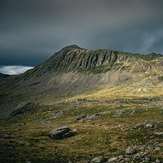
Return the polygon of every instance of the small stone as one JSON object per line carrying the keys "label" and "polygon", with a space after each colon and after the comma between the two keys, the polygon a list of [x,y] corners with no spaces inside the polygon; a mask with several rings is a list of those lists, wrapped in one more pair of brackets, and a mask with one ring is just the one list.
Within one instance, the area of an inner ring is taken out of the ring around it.
{"label": "small stone", "polygon": [[163,132],[155,132],[154,135],[159,137],[163,137]]}
{"label": "small stone", "polygon": [[27,162],[26,160],[26,163],[30,163],[32,162],[28,160]]}
{"label": "small stone", "polygon": [[63,111],[57,111],[59,112],[55,112],[53,118],[58,118],[62,116],[63,115]]}
{"label": "small stone", "polygon": [[91,163],[101,163],[105,162],[105,158],[103,156],[99,156],[94,158],[91,160]]}
{"label": "small stone", "polygon": [[158,151],[162,150],[161,149],[160,147],[157,147],[153,150]]}
{"label": "small stone", "polygon": [[126,150],[126,154],[129,155],[135,154],[136,152],[136,150],[132,147],[128,147]]}
{"label": "small stone", "polygon": [[157,159],[156,159],[155,163],[161,163],[161,161]]}
{"label": "small stone", "polygon": [[113,163],[119,159],[117,157],[113,157],[109,159],[108,162],[109,163]]}
{"label": "small stone", "polygon": [[144,160],[149,162],[151,159],[150,157],[145,157]]}
{"label": "small stone", "polygon": [[124,158],[123,155],[121,155],[117,157],[120,159],[120,160]]}
{"label": "small stone", "polygon": [[140,160],[142,156],[140,153],[138,153],[134,155],[133,158],[135,160]]}
{"label": "small stone", "polygon": [[98,114],[94,114],[86,117],[85,120],[91,121],[94,120],[95,120],[101,115],[97,113]]}
{"label": "small stone", "polygon": [[149,123],[147,123],[146,125],[145,123],[145,128],[153,128],[153,124]]}
{"label": "small stone", "polygon": [[75,119],[78,121],[80,121],[86,118],[87,116],[88,115],[83,115],[85,114],[79,116]]}

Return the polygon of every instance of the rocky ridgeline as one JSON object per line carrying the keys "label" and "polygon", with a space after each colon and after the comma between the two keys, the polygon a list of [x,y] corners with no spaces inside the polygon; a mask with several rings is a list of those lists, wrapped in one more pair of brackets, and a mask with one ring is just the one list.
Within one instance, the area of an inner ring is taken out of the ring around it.
{"label": "rocky ridgeline", "polygon": [[[155,57],[160,57],[160,55],[151,55],[145,56],[147,55],[134,54],[105,49],[90,50],[78,47],[77,45],[72,45],[64,48],[56,53],[45,62],[41,65],[38,66],[33,70],[30,72],[45,73],[50,71],[55,72],[53,71],[58,72],[79,71],[93,71],[98,73],[107,71],[113,69],[117,70],[127,66],[126,69],[132,63],[138,62],[144,60],[149,60],[157,58]],[[142,66],[146,67],[147,66],[149,69],[148,64],[146,65],[146,63],[147,62],[143,62]],[[140,63],[139,66],[141,65]]]}

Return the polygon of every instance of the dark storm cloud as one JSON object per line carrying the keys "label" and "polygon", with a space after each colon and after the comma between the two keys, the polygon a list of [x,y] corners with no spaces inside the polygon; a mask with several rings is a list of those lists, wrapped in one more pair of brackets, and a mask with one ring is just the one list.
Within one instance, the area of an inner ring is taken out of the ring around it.
{"label": "dark storm cloud", "polygon": [[60,48],[66,45],[75,43],[87,48],[111,48],[129,51],[149,52],[152,51],[163,53],[163,47],[161,43],[163,40],[163,14],[162,10],[163,4],[162,0],[105,0],[0,0],[0,64],[10,65],[17,64],[33,65],[41,62],[55,51]]}

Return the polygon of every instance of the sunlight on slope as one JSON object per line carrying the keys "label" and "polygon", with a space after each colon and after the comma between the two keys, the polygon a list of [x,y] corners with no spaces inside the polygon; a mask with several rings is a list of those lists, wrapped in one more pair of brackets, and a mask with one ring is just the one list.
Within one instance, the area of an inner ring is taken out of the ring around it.
{"label": "sunlight on slope", "polygon": [[155,97],[162,96],[163,94],[163,83],[158,82],[154,82],[148,78],[146,78],[144,79],[136,82],[123,84],[119,85],[109,88],[106,87],[99,90],[94,91],[80,95],[67,99],[66,101],[72,100],[83,99],[95,99],[100,100],[113,99],[124,98],[128,98],[151,97]]}

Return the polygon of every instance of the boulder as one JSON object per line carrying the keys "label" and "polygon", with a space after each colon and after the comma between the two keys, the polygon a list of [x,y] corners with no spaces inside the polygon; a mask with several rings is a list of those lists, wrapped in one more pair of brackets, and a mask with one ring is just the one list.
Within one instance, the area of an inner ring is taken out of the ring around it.
{"label": "boulder", "polygon": [[51,132],[50,130],[49,136],[50,138],[55,139],[62,139],[70,137],[75,135],[75,131],[71,130],[69,127],[65,126],[55,129],[54,128]]}

